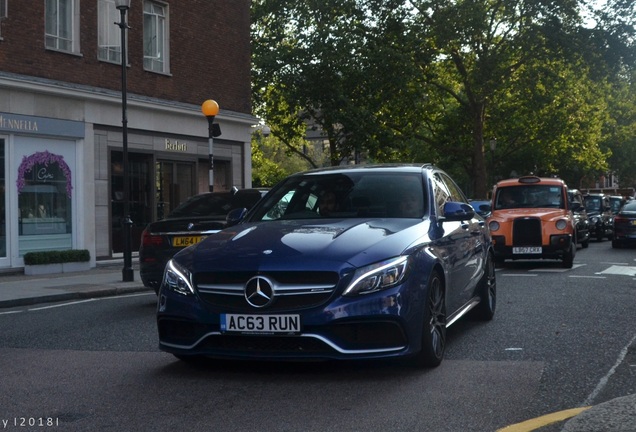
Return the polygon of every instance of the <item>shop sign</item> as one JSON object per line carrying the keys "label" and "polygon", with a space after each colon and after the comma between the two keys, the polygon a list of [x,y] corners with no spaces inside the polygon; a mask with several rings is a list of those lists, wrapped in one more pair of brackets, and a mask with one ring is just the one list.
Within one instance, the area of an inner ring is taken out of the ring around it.
{"label": "shop sign", "polygon": [[174,142],[169,139],[165,139],[165,150],[169,151],[178,152],[187,152],[187,143],[180,142],[176,139]]}

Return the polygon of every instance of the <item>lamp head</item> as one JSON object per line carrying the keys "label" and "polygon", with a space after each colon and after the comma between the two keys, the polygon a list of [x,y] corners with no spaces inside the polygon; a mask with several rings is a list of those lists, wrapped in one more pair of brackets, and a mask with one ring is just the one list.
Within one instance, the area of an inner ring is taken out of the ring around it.
{"label": "lamp head", "polygon": [[212,117],[216,116],[219,112],[219,106],[217,102],[211,99],[210,99],[203,102],[202,107],[202,113],[207,117]]}
{"label": "lamp head", "polygon": [[115,4],[117,9],[122,10],[127,10],[130,8],[131,0],[115,0]]}

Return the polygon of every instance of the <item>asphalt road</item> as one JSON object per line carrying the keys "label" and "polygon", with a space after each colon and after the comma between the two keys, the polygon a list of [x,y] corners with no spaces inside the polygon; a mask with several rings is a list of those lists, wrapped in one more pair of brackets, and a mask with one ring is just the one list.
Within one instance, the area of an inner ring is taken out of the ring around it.
{"label": "asphalt road", "polygon": [[[499,296],[497,315],[491,323],[463,321],[450,329],[446,360],[436,369],[418,370],[396,362],[308,363],[212,362],[203,366],[189,366],[158,350],[154,320],[155,295],[146,294],[0,310],[0,429],[32,423],[32,429],[54,428],[66,431],[104,430],[203,431],[494,431],[512,424],[553,412],[597,403],[636,392],[633,318],[636,314],[636,255],[633,249],[612,250],[608,241],[578,250],[573,269],[563,269],[557,262],[513,262],[497,270]],[[541,432],[561,430],[558,424],[541,428]]]}

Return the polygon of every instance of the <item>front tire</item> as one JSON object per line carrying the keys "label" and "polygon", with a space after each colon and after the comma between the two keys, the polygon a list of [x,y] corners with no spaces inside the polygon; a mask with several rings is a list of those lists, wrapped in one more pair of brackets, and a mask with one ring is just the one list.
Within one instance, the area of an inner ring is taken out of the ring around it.
{"label": "front tire", "polygon": [[485,321],[493,320],[496,308],[496,281],[494,260],[491,253],[488,254],[484,274],[480,280],[477,291],[480,298],[480,302],[473,310],[473,316],[477,319]]}
{"label": "front tire", "polygon": [[434,270],[429,279],[426,300],[424,307],[424,319],[421,344],[421,350],[414,358],[414,362],[417,366],[424,367],[437,367],[441,362],[444,355],[446,343],[446,321],[445,290],[444,283],[439,273]]}
{"label": "front tire", "polygon": [[563,258],[563,267],[566,268],[572,268],[573,266],[574,259],[575,255],[576,247],[575,243],[571,243],[569,250],[566,252]]}
{"label": "front tire", "polygon": [[584,248],[588,248],[589,246],[589,234],[588,236],[582,243],[582,247]]}

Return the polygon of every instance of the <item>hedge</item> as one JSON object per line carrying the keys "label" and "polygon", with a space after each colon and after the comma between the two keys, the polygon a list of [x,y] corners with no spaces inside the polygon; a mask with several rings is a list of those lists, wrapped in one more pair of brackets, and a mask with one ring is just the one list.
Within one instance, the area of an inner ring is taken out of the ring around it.
{"label": "hedge", "polygon": [[57,250],[49,251],[29,252],[24,255],[24,265],[37,265],[61,263],[74,262],[85,262],[90,261],[90,255],[89,251],[85,249],[77,250],[71,249],[73,250]]}

